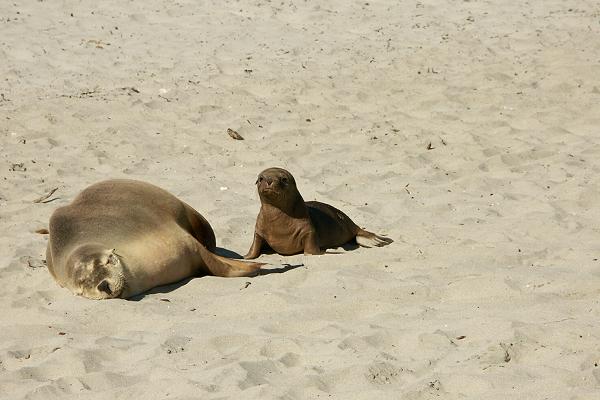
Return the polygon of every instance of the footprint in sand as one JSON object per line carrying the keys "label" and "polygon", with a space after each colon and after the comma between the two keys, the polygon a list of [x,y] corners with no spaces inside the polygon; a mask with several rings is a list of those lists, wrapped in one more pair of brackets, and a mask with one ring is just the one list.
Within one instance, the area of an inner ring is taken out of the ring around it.
{"label": "footprint in sand", "polygon": [[283,374],[276,362],[269,360],[258,361],[240,362],[239,364],[247,373],[246,379],[239,383],[239,387],[243,390],[247,389],[251,387],[268,383],[271,380],[275,381]]}
{"label": "footprint in sand", "polygon": [[161,345],[162,349],[168,354],[184,352],[187,345],[192,339],[188,337],[184,337],[176,336],[168,339]]}
{"label": "footprint in sand", "polygon": [[369,382],[378,385],[387,385],[397,383],[401,381],[401,375],[404,371],[404,369],[396,366],[388,362],[377,362],[372,364],[367,367],[367,372],[365,375]]}

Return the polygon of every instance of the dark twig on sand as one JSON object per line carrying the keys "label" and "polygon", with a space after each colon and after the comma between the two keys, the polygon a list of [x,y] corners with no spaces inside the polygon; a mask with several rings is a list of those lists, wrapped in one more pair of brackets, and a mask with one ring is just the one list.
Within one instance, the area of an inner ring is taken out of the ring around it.
{"label": "dark twig on sand", "polygon": [[244,138],[237,132],[229,128],[227,130],[228,135],[234,139],[237,140],[244,140]]}
{"label": "dark twig on sand", "polygon": [[251,284],[252,283],[248,281],[247,280],[242,288],[240,288],[240,290],[248,288]]}
{"label": "dark twig on sand", "polygon": [[55,193],[58,189],[58,187],[51,189],[48,193],[42,196],[37,199],[33,200],[34,203],[40,203],[44,202]]}

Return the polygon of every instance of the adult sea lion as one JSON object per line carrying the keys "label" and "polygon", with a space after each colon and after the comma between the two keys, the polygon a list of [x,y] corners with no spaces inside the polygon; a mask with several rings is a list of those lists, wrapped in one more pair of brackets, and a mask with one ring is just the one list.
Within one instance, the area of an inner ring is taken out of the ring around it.
{"label": "adult sea lion", "polygon": [[295,181],[290,172],[280,168],[268,168],[259,174],[256,184],[261,202],[261,208],[257,218],[253,242],[250,249],[244,258],[249,259],[257,258],[264,247],[268,246],[276,252],[282,255],[289,255],[303,252],[307,254],[322,254],[326,248],[338,247],[354,239],[359,245],[364,247],[383,246],[392,242],[392,239],[378,235],[360,228],[343,212],[330,205],[315,201],[305,202],[297,189]]}
{"label": "adult sea lion", "polygon": [[132,180],[108,180],[93,185],[84,190],[69,205],[56,209],[50,218],[48,243],[46,255],[48,269],[56,281],[76,294],[92,299],[127,298],[157,286],[172,283],[200,273],[226,277],[233,277],[255,275],[262,264],[245,262],[226,258],[214,254],[216,242],[214,233],[208,221],[191,207],[166,191],[148,183]]}

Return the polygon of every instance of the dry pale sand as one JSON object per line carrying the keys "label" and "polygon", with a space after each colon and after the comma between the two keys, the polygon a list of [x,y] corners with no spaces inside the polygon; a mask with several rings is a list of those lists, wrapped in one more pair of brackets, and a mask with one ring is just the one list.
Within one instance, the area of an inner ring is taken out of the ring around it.
{"label": "dry pale sand", "polygon": [[[0,399],[227,399],[231,398],[336,399],[592,399],[600,391],[600,160],[600,5],[595,1],[315,1],[0,1],[0,147]],[[215,229],[220,247],[242,254],[248,249],[259,204],[253,183],[259,170],[276,164],[292,171],[306,200],[319,199],[343,209],[360,225],[396,239],[392,246],[339,252],[322,256],[262,256],[275,270],[285,264],[299,267],[250,279],[204,277],[153,291],[135,301],[93,301],[77,297],[54,283],[43,263],[47,237],[33,233],[46,225],[51,212],[92,183],[111,176],[146,180],[167,189],[203,213]],[[59,188],[45,204],[32,202],[53,188]],[[247,140],[235,141],[226,134],[227,127],[237,130]]]}

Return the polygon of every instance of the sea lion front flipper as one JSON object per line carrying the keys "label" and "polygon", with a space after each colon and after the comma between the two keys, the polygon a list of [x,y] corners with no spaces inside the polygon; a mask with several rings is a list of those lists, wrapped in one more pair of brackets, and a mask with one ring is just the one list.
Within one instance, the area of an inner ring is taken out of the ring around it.
{"label": "sea lion front flipper", "polygon": [[391,238],[380,236],[374,233],[367,231],[363,229],[359,229],[356,235],[356,241],[360,246],[365,247],[381,247],[389,244],[393,242]]}
{"label": "sea lion front flipper", "polygon": [[224,277],[232,277],[255,276],[257,275],[260,269],[266,263],[259,263],[247,262],[228,258],[219,256],[211,252],[198,242],[197,247],[200,253],[202,260],[209,272],[215,276]]}
{"label": "sea lion front flipper", "polygon": [[265,242],[264,238],[263,238],[255,232],[253,242],[248,252],[244,257],[244,259],[254,259],[260,256],[261,252],[261,250]]}
{"label": "sea lion front flipper", "polygon": [[303,249],[304,254],[311,255],[317,255],[324,254],[324,251],[322,251],[318,243],[316,232],[312,232],[308,233],[304,241],[304,251]]}

